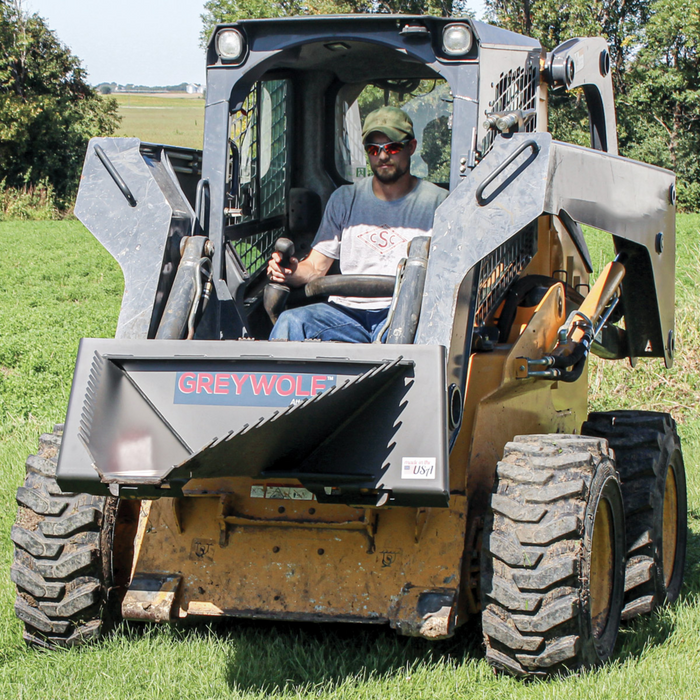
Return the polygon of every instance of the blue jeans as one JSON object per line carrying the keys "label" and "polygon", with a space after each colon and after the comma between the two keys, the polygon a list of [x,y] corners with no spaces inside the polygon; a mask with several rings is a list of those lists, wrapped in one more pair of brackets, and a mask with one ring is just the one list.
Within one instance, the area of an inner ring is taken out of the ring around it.
{"label": "blue jeans", "polygon": [[332,303],[317,303],[285,311],[280,315],[269,337],[271,340],[280,339],[294,341],[301,341],[307,339],[319,339],[325,341],[333,341],[363,343],[372,343],[379,333],[388,313],[388,308],[377,310],[360,310]]}

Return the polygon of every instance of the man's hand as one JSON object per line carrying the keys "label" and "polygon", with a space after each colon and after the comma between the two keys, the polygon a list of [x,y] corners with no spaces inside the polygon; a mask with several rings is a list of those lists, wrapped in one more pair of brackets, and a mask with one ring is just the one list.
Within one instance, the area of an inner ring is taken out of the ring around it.
{"label": "man's hand", "polygon": [[282,255],[278,252],[273,252],[272,256],[268,263],[267,271],[267,275],[270,281],[275,283],[288,284],[287,278],[292,276],[296,272],[299,262],[297,258],[293,257],[289,258],[287,267],[281,267]]}
{"label": "man's hand", "polygon": [[296,257],[291,257],[287,266],[281,267],[281,253],[273,252],[267,268],[267,275],[270,281],[294,287],[299,287],[326,274],[334,261],[332,258],[328,257],[313,248],[309,255],[300,263]]}

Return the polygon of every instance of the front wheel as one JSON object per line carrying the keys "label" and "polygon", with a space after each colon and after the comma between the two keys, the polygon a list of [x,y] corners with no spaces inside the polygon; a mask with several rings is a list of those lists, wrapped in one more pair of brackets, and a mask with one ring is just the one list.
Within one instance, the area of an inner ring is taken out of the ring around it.
{"label": "front wheel", "polygon": [[71,647],[97,638],[102,631],[107,609],[107,600],[112,584],[112,542],[117,505],[117,498],[63,492],[57,484],[55,476],[63,426],[57,426],[53,434],[41,435],[39,453],[27,458],[25,482],[17,491],[18,513],[11,534],[16,549],[10,576],[17,588],[15,614],[24,624],[24,639],[29,645],[47,648]]}
{"label": "front wheel", "polygon": [[624,515],[620,483],[606,440],[574,435],[533,435],[517,437],[506,445],[503,460],[498,464],[497,477],[485,526],[482,554],[482,620],[487,659],[495,668],[517,675],[540,675],[594,666],[607,660],[614,651],[623,607],[625,554]]}

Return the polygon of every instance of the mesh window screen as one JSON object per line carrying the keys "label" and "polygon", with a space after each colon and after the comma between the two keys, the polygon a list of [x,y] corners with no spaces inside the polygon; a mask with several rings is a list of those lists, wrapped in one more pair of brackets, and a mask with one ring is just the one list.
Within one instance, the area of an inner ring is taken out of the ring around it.
{"label": "mesh window screen", "polygon": [[[534,64],[524,68],[520,67],[501,74],[495,88],[495,95],[490,112],[506,112],[516,110],[528,110],[536,108],[538,80],[538,68]],[[482,157],[490,151],[497,134],[494,130],[490,130],[484,138],[481,149]],[[536,115],[528,123],[525,128],[525,132],[534,132],[536,128]]]}
{"label": "mesh window screen", "polygon": [[262,104],[260,138],[261,147],[260,182],[260,218],[265,219],[284,212],[288,165],[287,128],[288,115],[287,102],[288,80],[274,80],[262,82]]}
{"label": "mesh window screen", "polygon": [[[289,80],[270,80],[258,83],[254,86],[244,102],[242,109],[232,114],[230,134],[239,154],[239,191],[234,204],[241,214],[231,217],[231,224],[253,221],[262,221],[284,213],[288,186],[289,161],[288,144]],[[275,241],[285,233],[284,228],[277,227],[232,243],[251,277],[263,269],[274,248]],[[233,173],[229,173],[229,181],[233,178]]]}
{"label": "mesh window screen", "polygon": [[537,224],[533,223],[521,231],[482,260],[477,293],[477,301],[475,317],[475,326],[481,326],[492,311],[502,300],[508,288],[531,260],[537,250]]}

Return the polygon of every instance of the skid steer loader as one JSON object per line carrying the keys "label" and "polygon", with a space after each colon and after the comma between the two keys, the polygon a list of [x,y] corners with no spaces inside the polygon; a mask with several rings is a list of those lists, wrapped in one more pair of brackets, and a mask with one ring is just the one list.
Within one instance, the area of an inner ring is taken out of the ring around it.
{"label": "skid steer loader", "polygon": [[[590,351],[609,360],[660,358],[670,367],[674,352],[675,185],[673,173],[618,156],[609,54],[603,39],[572,39],[547,54],[536,40],[468,19],[377,15],[251,20],[216,27],[208,47],[205,132],[202,151],[140,142],[137,138],[96,138],[89,143],[75,213],[120,264],[126,285],[115,339],[81,340],[65,425],[41,437],[39,454],[29,458],[14,529],[16,608],[30,645],[61,648],[93,639],[115,618],[161,622],[211,616],[388,624],[402,634],[440,640],[481,621],[487,659],[496,669],[518,675],[545,674],[602,664],[613,652],[620,622],[677,598],[682,584],[686,539],[686,492],[682,455],[674,421],[669,415],[636,410],[587,414],[587,362]],[[362,146],[361,119],[380,104],[401,105],[414,122],[418,144],[411,171],[450,191],[435,215],[432,237],[414,240],[395,278],[331,275],[292,292],[266,285],[265,265],[273,250],[307,255],[326,202],[335,188],[369,176]],[[267,341],[279,311],[330,295],[393,296],[383,343],[363,344]],[[581,90],[590,113],[590,148],[556,142],[547,131],[548,89]],[[592,264],[581,225],[611,233],[617,255],[591,285]]]}

